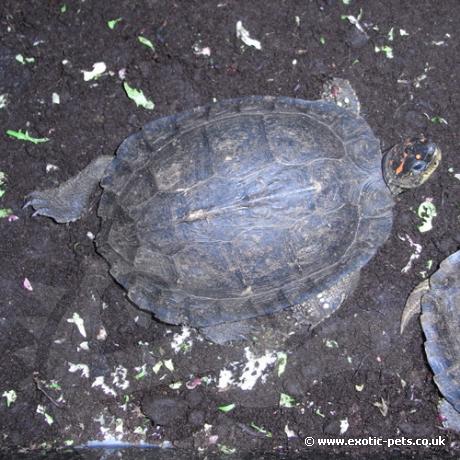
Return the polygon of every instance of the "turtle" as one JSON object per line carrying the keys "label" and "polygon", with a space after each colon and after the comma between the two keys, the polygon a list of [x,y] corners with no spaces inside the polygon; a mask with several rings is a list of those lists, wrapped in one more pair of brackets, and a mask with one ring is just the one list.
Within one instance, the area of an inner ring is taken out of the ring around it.
{"label": "turtle", "polygon": [[349,82],[340,78],[326,83],[321,99],[311,101],[281,96],[249,96],[220,101],[152,121],[123,141],[114,156],[101,155],[74,177],[56,188],[32,192],[26,199],[25,207],[33,206],[35,215],[52,217],[57,223],[73,222],[83,215],[97,184],[103,187],[97,214],[101,219],[101,228],[95,240],[96,251],[108,261],[110,274],[126,291],[131,302],[163,323],[186,326],[199,330],[207,339],[219,344],[253,337],[257,330],[284,330],[294,325],[311,329],[335,312],[356,287],[360,271],[391,234],[394,197],[405,190],[421,185],[433,173],[442,158],[439,146],[424,135],[416,136],[396,145],[382,157],[379,142],[362,116],[357,96]]}
{"label": "turtle", "polygon": [[403,314],[401,324],[401,334],[414,314],[421,312],[420,321],[425,337],[424,347],[428,362],[434,374],[434,380],[440,392],[445,399],[441,401],[440,412],[445,426],[460,432],[460,249],[442,261],[437,271],[433,273],[429,279],[424,281],[417,286],[408,298]]}

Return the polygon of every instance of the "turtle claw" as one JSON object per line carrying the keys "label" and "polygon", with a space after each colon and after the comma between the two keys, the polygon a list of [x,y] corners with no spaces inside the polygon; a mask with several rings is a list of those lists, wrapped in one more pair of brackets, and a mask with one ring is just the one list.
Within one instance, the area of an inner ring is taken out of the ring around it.
{"label": "turtle claw", "polygon": [[32,207],[34,210],[32,217],[42,216],[49,217],[60,223],[65,223],[74,221],[82,216],[86,202],[87,201],[75,200],[65,182],[63,185],[54,189],[50,189],[42,191],[35,191],[31,193],[26,197],[26,201],[22,208]]}

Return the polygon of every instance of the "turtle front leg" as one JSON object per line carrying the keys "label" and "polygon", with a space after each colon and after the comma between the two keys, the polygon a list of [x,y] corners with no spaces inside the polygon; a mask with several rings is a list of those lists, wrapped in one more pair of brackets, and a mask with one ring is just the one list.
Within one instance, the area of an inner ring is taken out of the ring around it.
{"label": "turtle front leg", "polygon": [[39,215],[51,217],[58,223],[66,223],[75,221],[81,218],[87,208],[91,194],[103,176],[108,165],[112,160],[113,156],[100,156],[91,162],[85,169],[56,188],[33,192],[28,195],[24,207],[32,206],[35,211],[33,216]]}

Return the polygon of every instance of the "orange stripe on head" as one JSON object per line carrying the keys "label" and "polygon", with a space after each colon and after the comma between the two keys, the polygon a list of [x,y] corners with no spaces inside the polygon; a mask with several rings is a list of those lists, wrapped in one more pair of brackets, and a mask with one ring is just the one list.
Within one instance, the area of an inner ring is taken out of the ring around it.
{"label": "orange stripe on head", "polygon": [[402,159],[398,167],[396,168],[395,173],[398,175],[402,173],[403,171],[405,160],[406,159]]}

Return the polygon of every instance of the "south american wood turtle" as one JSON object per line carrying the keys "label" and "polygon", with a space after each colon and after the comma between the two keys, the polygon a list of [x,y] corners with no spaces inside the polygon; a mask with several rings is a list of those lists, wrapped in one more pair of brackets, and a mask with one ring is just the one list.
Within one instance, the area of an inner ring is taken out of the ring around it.
{"label": "south american wood turtle", "polygon": [[397,145],[382,157],[379,143],[368,124],[359,114],[359,103],[348,81],[335,79],[326,88],[322,100],[309,101],[284,97],[246,97],[222,101],[150,122],[122,143],[115,156],[101,156],[60,187],[30,194],[26,203],[35,209],[35,215],[49,216],[59,223],[74,221],[82,216],[97,183],[103,190],[98,211],[102,224],[95,248],[109,263],[111,276],[126,289],[130,300],[165,323],[187,325],[198,329],[212,341],[220,343],[247,336],[259,326],[261,317],[270,316],[277,327],[280,312],[288,313],[287,322],[314,326],[332,314],[357,285],[359,273],[389,236],[392,225],[393,196],[422,184],[436,168],[442,155],[438,146],[422,136]]}

